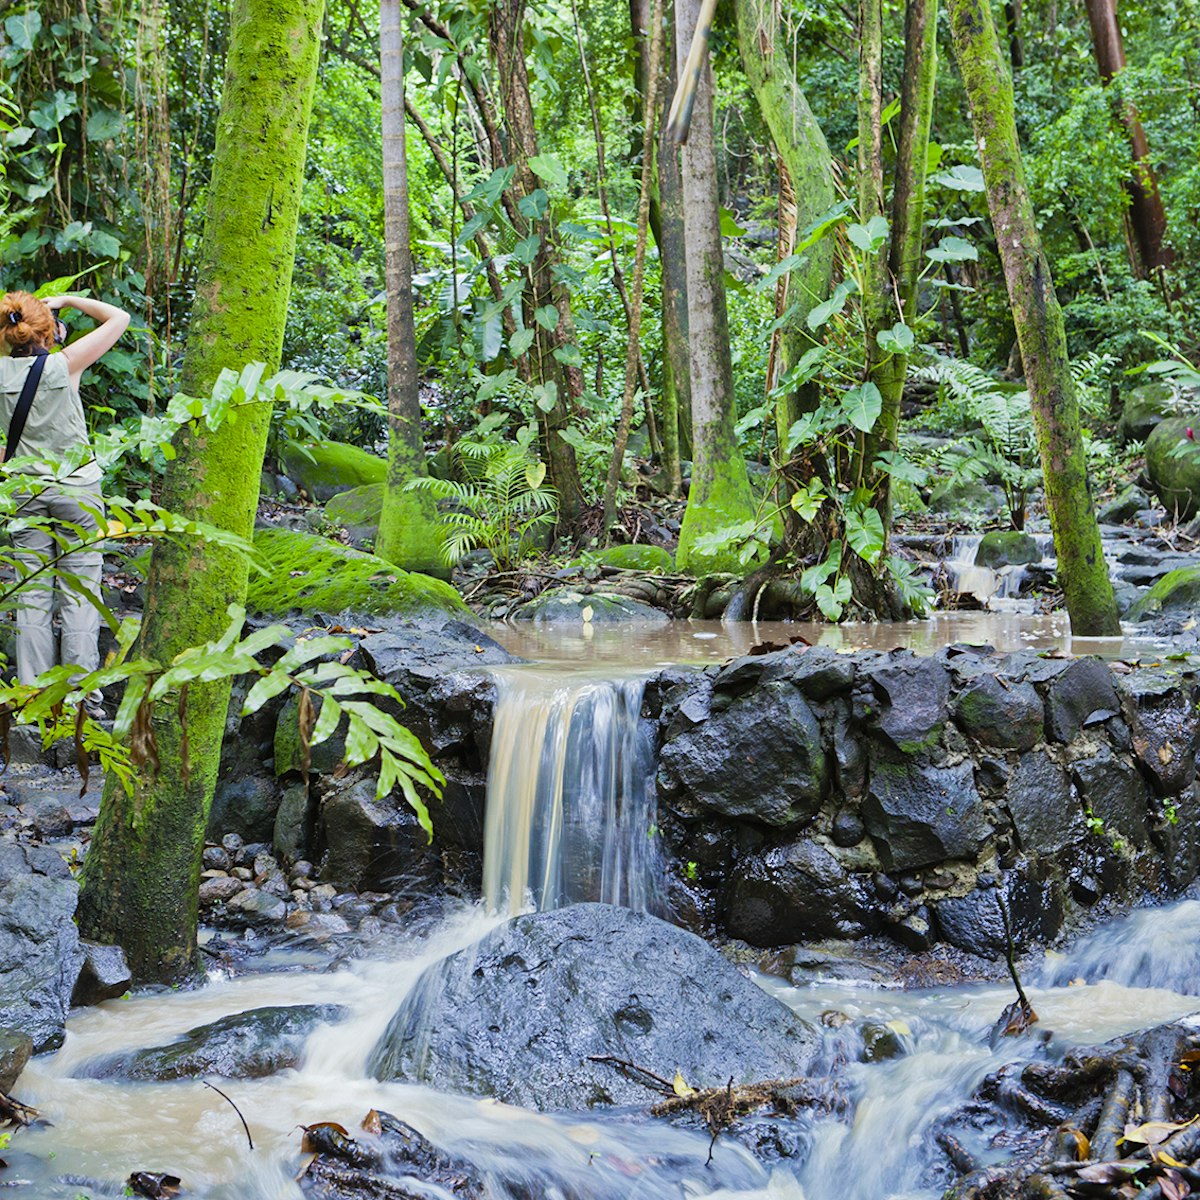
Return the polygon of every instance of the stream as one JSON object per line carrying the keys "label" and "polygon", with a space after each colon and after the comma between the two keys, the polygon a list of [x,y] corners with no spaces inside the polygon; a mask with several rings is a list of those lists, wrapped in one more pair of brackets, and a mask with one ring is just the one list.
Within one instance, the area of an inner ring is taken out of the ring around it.
{"label": "stream", "polygon": [[[73,1012],[62,1049],[31,1061],[15,1091],[51,1124],[22,1131],[8,1151],[4,1183],[43,1200],[90,1200],[119,1195],[131,1170],[167,1171],[183,1178],[188,1195],[208,1200],[299,1200],[302,1125],[333,1120],[353,1131],[373,1107],[394,1113],[442,1148],[466,1158],[497,1195],[602,1199],[707,1197],[779,1200],[937,1200],[946,1186],[928,1130],[1002,1063],[1094,1043],[1200,1010],[1200,900],[1130,913],[1026,970],[1026,984],[1040,1021],[1034,1034],[989,1048],[988,1032],[1013,994],[1009,986],[975,985],[906,992],[837,978],[798,988],[758,975],[759,985],[822,1030],[824,1059],[839,1066],[849,1114],[802,1118],[793,1125],[795,1156],[766,1166],[729,1135],[719,1138],[708,1166],[709,1136],[626,1110],[550,1115],[367,1077],[369,1051],[424,969],[496,928],[509,906],[547,908],[596,898],[668,916],[657,867],[652,754],[638,721],[643,677],[654,662],[725,658],[758,642],[804,633],[799,626],[727,628],[681,624],[631,640],[628,629],[585,634],[591,661],[579,670],[574,635],[535,629],[505,631],[509,649],[542,659],[538,666],[501,668],[489,779],[483,902],[458,904],[378,957],[331,967],[323,954],[275,951],[241,977],[211,976],[202,990],[145,992]],[[349,1015],[311,1033],[301,1066],[258,1081],[218,1081],[250,1125],[252,1151],[233,1107],[198,1079],[141,1084],[76,1077],[86,1062],[117,1051],[161,1044],[192,1028],[260,1005],[343,1004]],[[904,641],[920,649],[984,637],[1000,648],[1073,648],[1057,620],[1013,614],[962,614],[904,627],[819,627],[821,642],[834,633],[848,647]],[[898,1054],[868,1063],[859,1061],[863,1023],[891,1030]],[[986,1163],[1003,1157],[980,1136],[970,1148]],[[421,1195],[451,1196],[429,1185]]]}

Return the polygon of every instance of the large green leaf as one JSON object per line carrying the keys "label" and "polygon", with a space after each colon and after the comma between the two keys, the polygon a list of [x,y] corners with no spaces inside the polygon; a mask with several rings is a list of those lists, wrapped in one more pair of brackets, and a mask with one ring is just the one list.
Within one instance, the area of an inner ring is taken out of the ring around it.
{"label": "large green leaf", "polygon": [[534,173],[554,186],[561,189],[566,187],[568,180],[567,172],[557,157],[551,154],[540,154],[528,158],[528,165]]}
{"label": "large green leaf", "polygon": [[882,410],[882,398],[877,386],[872,381],[865,381],[844,394],[841,399],[841,407],[848,421],[857,429],[863,432],[871,432]]}

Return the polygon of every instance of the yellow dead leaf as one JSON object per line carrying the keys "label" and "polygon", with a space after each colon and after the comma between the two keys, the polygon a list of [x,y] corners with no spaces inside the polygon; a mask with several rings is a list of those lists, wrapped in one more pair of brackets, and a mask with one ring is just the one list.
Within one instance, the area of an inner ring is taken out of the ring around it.
{"label": "yellow dead leaf", "polygon": [[1158,753],[1161,763],[1165,765],[1171,763],[1173,756],[1173,748],[1170,742],[1166,742],[1163,746],[1159,748]]}
{"label": "yellow dead leaf", "polygon": [[1180,1168],[1188,1165],[1176,1159],[1172,1156],[1156,1148],[1152,1147],[1150,1151],[1152,1160],[1166,1166]]}
{"label": "yellow dead leaf", "polygon": [[904,1037],[911,1036],[912,1031],[908,1024],[901,1019],[896,1019],[886,1021],[886,1027],[899,1036]]}
{"label": "yellow dead leaf", "polygon": [[362,1123],[362,1128],[364,1131],[377,1136],[382,1134],[382,1125],[380,1115],[376,1109],[372,1109],[366,1115]]}
{"label": "yellow dead leaf", "polygon": [[1086,1161],[1090,1156],[1090,1140],[1081,1130],[1075,1129],[1069,1129],[1067,1132],[1072,1138],[1075,1144],[1077,1161]]}
{"label": "yellow dead leaf", "polygon": [[591,623],[594,613],[592,606],[585,606],[581,612],[581,616],[584,623]]}
{"label": "yellow dead leaf", "polygon": [[686,1097],[696,1094],[696,1089],[687,1084],[679,1070],[677,1070],[672,1085],[675,1096]]}
{"label": "yellow dead leaf", "polygon": [[116,536],[126,532],[126,527],[121,521],[114,519],[107,520],[107,529],[109,536]]}
{"label": "yellow dead leaf", "polygon": [[1119,1141],[1155,1146],[1166,1140],[1173,1134],[1187,1127],[1191,1122],[1150,1121],[1135,1126],[1131,1124],[1126,1126],[1123,1137]]}

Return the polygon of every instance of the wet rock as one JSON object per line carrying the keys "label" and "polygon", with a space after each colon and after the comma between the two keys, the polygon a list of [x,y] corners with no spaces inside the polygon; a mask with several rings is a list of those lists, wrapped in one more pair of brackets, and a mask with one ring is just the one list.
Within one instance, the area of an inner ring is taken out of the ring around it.
{"label": "wet rock", "polygon": [[994,959],[1004,955],[1007,943],[1000,901],[1007,907],[1014,948],[1018,953],[1032,944],[1048,942],[1060,931],[1065,917],[1061,886],[1048,864],[1023,861],[1018,869],[1010,872],[1000,888],[977,889],[962,897],[940,901],[935,907],[939,931],[943,939],[957,948],[984,958]]}
{"label": "wet rock", "polygon": [[737,1082],[799,1076],[809,1069],[818,1046],[815,1031],[742,975],[702,939],[648,915],[606,905],[587,904],[515,918],[471,947],[426,970],[372,1052],[369,1069],[377,1078],[418,1080],[443,1090],[483,1096],[542,1110],[588,1108],[598,1105],[647,1103],[647,1091],[610,1065],[590,1061],[591,1056],[616,1056],[669,1076],[678,1069],[693,1086],[721,1086],[731,1077]]}
{"label": "wet rock", "polygon": [[[1192,423],[1190,419],[1182,417],[1171,417],[1157,424],[1147,439],[1145,447],[1145,461],[1146,473],[1156,493],[1169,513],[1182,517],[1194,516],[1200,506],[1200,452],[1188,440],[1185,433]],[[1187,452],[1176,456],[1175,450],[1187,446]]]}
{"label": "wet rock", "polygon": [[1099,831],[1106,836],[1127,839],[1135,846],[1144,846],[1148,839],[1148,818],[1147,791],[1136,768],[1122,757],[1114,754],[1105,747],[1098,755],[1073,764],[1075,781],[1084,803],[1094,817],[1103,824]]}
{"label": "wet rock", "polygon": [[221,846],[206,846],[203,852],[202,865],[204,870],[213,870],[228,871],[232,865],[231,856]]}
{"label": "wet rock", "polygon": [[338,913],[320,913],[297,911],[289,914],[286,921],[286,927],[291,931],[302,934],[307,939],[319,944],[327,941],[331,938],[351,933],[351,925]]}
{"label": "wet rock", "polygon": [[349,776],[344,780],[323,780],[324,794],[320,800],[318,838],[325,851],[320,868],[323,880],[353,890],[389,890],[399,877],[435,879],[436,870],[426,834],[413,811],[402,801],[389,796],[377,801],[375,779]]}
{"label": "wet rock", "polygon": [[1159,423],[1176,412],[1175,390],[1168,384],[1159,382],[1142,383],[1130,389],[1125,396],[1122,413],[1118,426],[1118,433],[1122,442],[1145,441]]}
{"label": "wet rock", "polygon": [[33,874],[16,874],[0,886],[0,1026],[15,1028],[30,1035],[36,1053],[61,1046],[71,994],[83,960],[74,915],[78,888],[74,881]]}
{"label": "wet rock", "polygon": [[1194,613],[1200,605],[1200,564],[1175,569],[1166,574],[1130,607],[1126,614],[1128,620],[1136,622],[1150,619],[1159,615],[1184,616]]}
{"label": "wet rock", "polygon": [[981,674],[959,695],[955,708],[955,718],[964,731],[986,746],[1027,751],[1042,738],[1044,724],[1044,711],[1042,702],[1035,688],[1027,682],[1012,682],[990,673]]}
{"label": "wet rock", "polygon": [[234,778],[220,778],[216,785],[208,829],[210,837],[228,831],[239,833],[249,841],[262,841],[271,837],[281,797],[281,789],[274,779],[257,771]]}
{"label": "wet rock", "polygon": [[1132,484],[1124,488],[1115,497],[1100,508],[1097,514],[1100,523],[1120,524],[1131,521],[1138,513],[1152,506],[1151,498],[1140,488]]}
{"label": "wet rock", "polygon": [[243,921],[249,925],[271,924],[284,920],[288,908],[281,898],[250,886],[239,892],[230,899],[226,906],[227,916],[235,921]]}
{"label": "wet rock", "polygon": [[1021,846],[1031,853],[1054,853],[1075,843],[1087,833],[1080,807],[1073,795],[1069,778],[1065,770],[1053,762],[1044,750],[1026,753],[1020,757],[1008,780],[1006,800]]}
{"label": "wet rock", "polygon": [[218,904],[225,900],[231,900],[240,892],[245,892],[246,884],[233,875],[216,875],[206,880],[200,880],[200,907]]}
{"label": "wet rock", "polygon": [[1114,688],[1112,672],[1106,663],[1094,656],[1074,660],[1055,677],[1049,688],[1046,707],[1046,731],[1050,738],[1065,743],[1070,742],[1084,726],[1117,714],[1120,710],[1120,704]]}
{"label": "wet rock", "polygon": [[858,814],[850,810],[842,809],[835,815],[831,832],[832,839],[837,847],[848,848],[858,845],[866,834],[865,826]]}
{"label": "wet rock", "polygon": [[511,615],[512,619],[530,621],[537,625],[581,626],[585,624],[604,625],[628,622],[644,626],[662,626],[670,623],[671,616],[662,610],[620,594],[601,592],[582,593],[574,590],[551,590],[520,606]]}
{"label": "wet rock", "polygon": [[191,1029],[171,1044],[108,1056],[85,1065],[80,1074],[85,1077],[156,1081],[201,1077],[209,1074],[231,1079],[259,1079],[299,1065],[307,1039],[316,1025],[343,1018],[348,1011],[336,1004],[257,1008],[227,1016],[209,1024]]}
{"label": "wet rock", "polygon": [[872,761],[870,788],[862,806],[864,821],[875,842],[881,862],[888,870],[906,870],[957,858],[975,858],[990,832],[969,761],[950,767],[938,767],[907,760],[899,762]]}
{"label": "wet rock", "polygon": [[283,790],[273,829],[272,845],[276,855],[285,862],[293,861],[307,853],[312,843],[316,813],[316,798],[310,789],[302,782],[290,785]]}
{"label": "wet rock", "polygon": [[20,1030],[0,1027],[0,1094],[9,1094],[33,1053],[33,1043],[29,1035]]}
{"label": "wet rock", "polygon": [[123,996],[132,985],[133,980],[122,947],[114,945],[102,945],[87,941],[81,941],[81,947],[84,953],[84,961],[73,990],[72,1004],[78,1006],[92,1005]]}
{"label": "wet rock", "polygon": [[948,715],[950,676],[943,663],[935,659],[909,655],[899,661],[888,661],[886,665],[867,668],[861,673],[872,685],[880,704],[876,719],[879,728],[898,749],[907,754],[917,753],[936,743]]}
{"label": "wet rock", "polygon": [[993,530],[983,535],[976,552],[975,565],[995,569],[1012,565],[1026,565],[1039,562],[1042,556],[1036,540],[1028,534],[1013,530],[997,531]]}
{"label": "wet rock", "polygon": [[1120,689],[1125,701],[1125,711],[1131,725],[1133,749],[1160,796],[1178,793],[1189,787],[1195,778],[1197,736],[1200,732],[1197,719],[1194,681],[1175,672],[1162,670],[1138,670],[1123,678]]}
{"label": "wet rock", "polygon": [[859,884],[851,878],[833,855],[812,841],[803,840],[784,847],[777,847],[739,862],[729,890],[725,924],[729,933],[754,945],[769,946],[828,938],[854,938],[878,926]]}
{"label": "wet rock", "polygon": [[819,808],[826,786],[828,772],[820,726],[806,700],[795,686],[784,681],[765,684],[689,729],[680,730],[663,745],[660,756],[660,782],[665,802],[685,816],[713,812],[732,817],[748,817],[776,827],[787,827],[809,819]]}

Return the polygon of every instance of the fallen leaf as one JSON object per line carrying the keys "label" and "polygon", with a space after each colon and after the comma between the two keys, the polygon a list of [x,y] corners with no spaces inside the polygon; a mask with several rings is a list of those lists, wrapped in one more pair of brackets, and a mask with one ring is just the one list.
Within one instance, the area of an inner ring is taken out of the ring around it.
{"label": "fallen leaf", "polygon": [[1123,1183],[1149,1164],[1143,1162],[1120,1160],[1093,1164],[1079,1168],[1075,1173],[1080,1180],[1087,1182],[1111,1185]]}
{"label": "fallen leaf", "polygon": [[1123,1136],[1118,1142],[1127,1142],[1152,1146],[1159,1144],[1176,1132],[1191,1125],[1193,1121],[1185,1122],[1151,1121],[1136,1125],[1130,1124],[1126,1126]]}
{"label": "fallen leaf", "polygon": [[672,1085],[675,1096],[686,1097],[696,1094],[696,1089],[687,1084],[679,1070],[677,1070]]}
{"label": "fallen leaf", "polygon": [[182,1186],[180,1178],[169,1174],[138,1171],[130,1175],[128,1185],[133,1194],[153,1200],[163,1200],[178,1195]]}
{"label": "fallen leaf", "polygon": [[585,606],[581,611],[581,616],[584,623],[591,623],[594,613],[592,606]]}
{"label": "fallen leaf", "polygon": [[362,1123],[362,1128],[364,1131],[377,1136],[382,1134],[382,1125],[380,1115],[376,1109],[372,1109],[367,1114]]}
{"label": "fallen leaf", "polygon": [[1169,764],[1173,758],[1173,749],[1170,742],[1166,742],[1163,746],[1158,749],[1158,757],[1163,765]]}
{"label": "fallen leaf", "polygon": [[1090,1156],[1090,1140],[1081,1130],[1073,1129],[1066,1130],[1074,1142],[1076,1151],[1076,1160],[1082,1162],[1087,1160]]}

